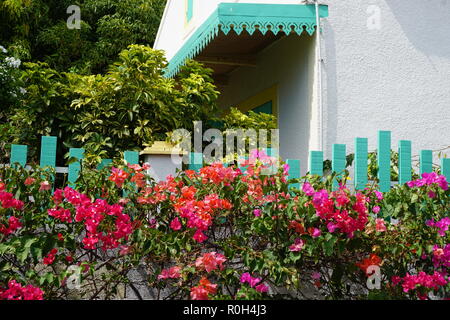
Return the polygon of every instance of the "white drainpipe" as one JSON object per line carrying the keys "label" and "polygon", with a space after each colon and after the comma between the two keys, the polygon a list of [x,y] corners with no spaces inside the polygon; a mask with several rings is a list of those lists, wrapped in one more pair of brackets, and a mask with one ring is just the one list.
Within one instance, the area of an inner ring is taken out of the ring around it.
{"label": "white drainpipe", "polygon": [[319,140],[320,144],[320,150],[324,151],[324,144],[323,131],[324,133],[323,124],[323,113],[322,90],[322,65],[321,42],[321,37],[320,32],[321,28],[320,23],[319,8],[319,4],[318,0],[315,0],[316,18],[316,27],[317,25],[316,34],[316,53],[318,60],[317,76],[318,82],[318,95],[317,100],[318,98],[319,116],[319,132],[320,136]]}

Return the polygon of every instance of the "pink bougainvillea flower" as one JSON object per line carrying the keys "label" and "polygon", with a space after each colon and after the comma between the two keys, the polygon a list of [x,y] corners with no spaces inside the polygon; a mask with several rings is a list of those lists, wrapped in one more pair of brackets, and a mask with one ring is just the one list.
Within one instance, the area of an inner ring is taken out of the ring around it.
{"label": "pink bougainvillea flower", "polygon": [[380,207],[379,206],[375,206],[372,210],[375,214],[378,214],[380,211]]}
{"label": "pink bougainvillea flower", "polygon": [[383,200],[383,193],[379,191],[375,190],[375,194],[378,200]]}
{"label": "pink bougainvillea flower", "polygon": [[260,292],[261,293],[267,293],[269,288],[268,287],[266,284],[260,284],[255,287],[256,291]]}
{"label": "pink bougainvillea flower", "polygon": [[250,282],[251,278],[252,278],[250,274],[251,273],[246,272],[242,274],[240,278],[240,281],[241,283],[245,283]]}
{"label": "pink bougainvillea flower", "polygon": [[176,266],[175,266],[168,269],[163,269],[161,273],[161,274],[158,275],[158,279],[176,279],[181,277],[181,272],[180,274],[181,268],[182,267]]}
{"label": "pink bougainvillea flower", "polygon": [[310,196],[314,195],[315,191],[311,184],[307,182],[305,182],[302,187],[302,191],[308,196]]}
{"label": "pink bougainvillea flower", "polygon": [[262,279],[257,277],[253,277],[247,272],[246,272],[241,275],[240,280],[241,283],[247,283],[251,286],[250,287],[254,288],[259,292],[264,293],[268,292],[268,286],[265,284],[263,284],[261,283]]}
{"label": "pink bougainvillea flower", "polygon": [[47,191],[51,189],[51,185],[48,181],[44,181],[40,183],[40,186],[39,191]]}
{"label": "pink bougainvillea flower", "polygon": [[289,164],[283,164],[283,174],[284,176],[288,176],[289,174],[290,167]]}
{"label": "pink bougainvillea flower", "polygon": [[210,252],[204,254],[196,260],[195,265],[197,268],[205,270],[206,272],[210,272],[217,269],[223,270],[224,266],[223,267],[223,263],[227,260],[224,255],[214,252]]}
{"label": "pink bougainvillea flower", "polygon": [[193,238],[196,242],[201,243],[207,240],[208,239],[206,235],[202,232],[199,230],[197,230],[194,235]]}
{"label": "pink bougainvillea flower", "polygon": [[321,236],[321,230],[317,228],[308,228],[308,231],[313,238],[316,238]]}
{"label": "pink bougainvillea flower", "polygon": [[375,221],[376,223],[376,231],[379,232],[385,232],[387,229],[385,225],[385,223],[384,219],[377,218]]}
{"label": "pink bougainvillea flower", "polygon": [[436,223],[434,219],[428,220],[425,223],[427,226],[432,227],[439,229],[438,232],[438,234],[442,237],[446,235],[444,234],[448,231],[450,224],[450,217],[444,217],[446,218],[442,218],[439,222],[438,220]]}
{"label": "pink bougainvillea flower", "polygon": [[190,295],[192,300],[209,300],[208,294],[209,294],[207,290],[202,286],[197,286],[192,288],[191,287]]}
{"label": "pink bougainvillea flower", "polygon": [[132,247],[127,245],[122,245],[120,248],[119,255],[123,256],[128,255],[131,251]]}
{"label": "pink bougainvillea flower", "polygon": [[334,223],[330,222],[327,224],[327,228],[330,233],[333,233],[337,228],[337,227]]}
{"label": "pink bougainvillea flower", "polygon": [[260,217],[261,215],[261,211],[262,213],[261,209],[254,209],[253,213],[255,217]]}
{"label": "pink bougainvillea flower", "polygon": [[176,231],[180,230],[182,226],[180,221],[179,218],[176,218],[172,220],[170,224],[170,228],[174,230],[175,231]]}
{"label": "pink bougainvillea flower", "polygon": [[311,275],[312,279],[316,280],[320,280],[321,276],[322,275],[318,272],[313,272],[312,277]]}
{"label": "pink bougainvillea flower", "polygon": [[298,252],[302,250],[305,244],[304,240],[297,238],[296,240],[295,238],[294,244],[292,244],[289,248],[289,250],[294,252]]}

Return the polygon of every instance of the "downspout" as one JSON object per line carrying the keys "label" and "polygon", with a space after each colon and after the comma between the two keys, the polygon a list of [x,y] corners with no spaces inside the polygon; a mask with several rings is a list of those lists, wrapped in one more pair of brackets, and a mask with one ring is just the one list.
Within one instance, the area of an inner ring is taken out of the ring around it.
{"label": "downspout", "polygon": [[315,0],[316,22],[317,29],[316,30],[316,53],[318,65],[317,70],[317,87],[318,85],[317,91],[317,95],[319,111],[319,141],[320,151],[324,151],[323,146],[324,148],[323,127],[323,113],[322,90],[322,63],[321,42],[321,38],[320,34],[321,30],[319,10],[319,4],[318,0]]}

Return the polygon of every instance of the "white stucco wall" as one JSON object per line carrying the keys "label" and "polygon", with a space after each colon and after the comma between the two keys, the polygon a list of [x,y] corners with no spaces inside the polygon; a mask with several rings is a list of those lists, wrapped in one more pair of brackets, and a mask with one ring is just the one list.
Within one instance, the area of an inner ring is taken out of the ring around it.
{"label": "white stucco wall", "polygon": [[[322,52],[323,56],[323,86],[325,157],[331,158],[332,143],[346,143],[348,152],[353,152],[354,137],[369,137],[369,150],[376,149],[377,130],[392,130],[392,149],[397,149],[399,140],[404,139],[412,140],[413,155],[417,155],[422,148],[436,150],[450,146],[450,21],[450,0],[322,0],[321,4],[329,4],[329,17],[323,20]],[[302,168],[306,167],[306,155],[308,148],[316,149],[318,138],[316,134],[318,125],[317,104],[313,93],[315,87],[307,83],[306,78],[314,79],[313,49],[303,50],[302,43],[291,39],[284,39],[260,55],[261,67],[257,70],[242,68],[234,72],[229,80],[234,93],[225,92],[221,103],[234,104],[279,81],[279,110],[281,134],[281,154],[285,157],[294,157],[302,159]],[[200,25],[210,14],[219,2],[286,3],[303,3],[303,1],[246,0],[242,1],[196,0],[196,8],[192,25],[186,28],[184,18],[185,0],[170,0],[166,18],[161,26],[155,47],[166,50],[168,60],[174,55],[195,27]],[[379,12],[380,29],[368,29],[367,21]],[[285,151],[285,145],[293,145],[292,149]],[[293,60],[276,58],[278,54]],[[308,66],[302,65],[307,60]],[[450,157],[450,149],[446,150]]]}
{"label": "white stucco wall", "polygon": [[[345,143],[352,152],[354,137],[369,137],[369,149],[375,150],[377,130],[392,130],[392,141],[393,149],[397,149],[399,140],[403,139],[412,140],[413,155],[417,155],[421,149],[437,150],[450,145],[450,1],[430,0],[372,0],[368,1],[354,0],[331,0],[323,2],[329,5],[329,18],[324,20],[323,48],[324,58],[324,92],[326,155],[331,158],[331,147],[333,143]],[[380,29],[368,30],[367,20],[379,11],[381,25]]]}

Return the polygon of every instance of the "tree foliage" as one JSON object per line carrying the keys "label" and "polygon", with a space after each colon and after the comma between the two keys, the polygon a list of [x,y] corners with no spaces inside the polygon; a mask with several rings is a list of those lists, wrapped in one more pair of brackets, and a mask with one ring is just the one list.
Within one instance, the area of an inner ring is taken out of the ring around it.
{"label": "tree foliage", "polygon": [[[15,56],[25,61],[33,62],[42,61],[48,63],[51,68],[61,71],[74,70],[85,74],[106,72],[108,65],[114,61],[118,53],[131,44],[143,44],[152,46],[156,35],[166,0],[44,0],[1,0],[0,5],[0,42]],[[81,29],[69,29],[66,24],[71,14],[67,12],[67,8],[72,5],[79,5],[81,12]]]}

